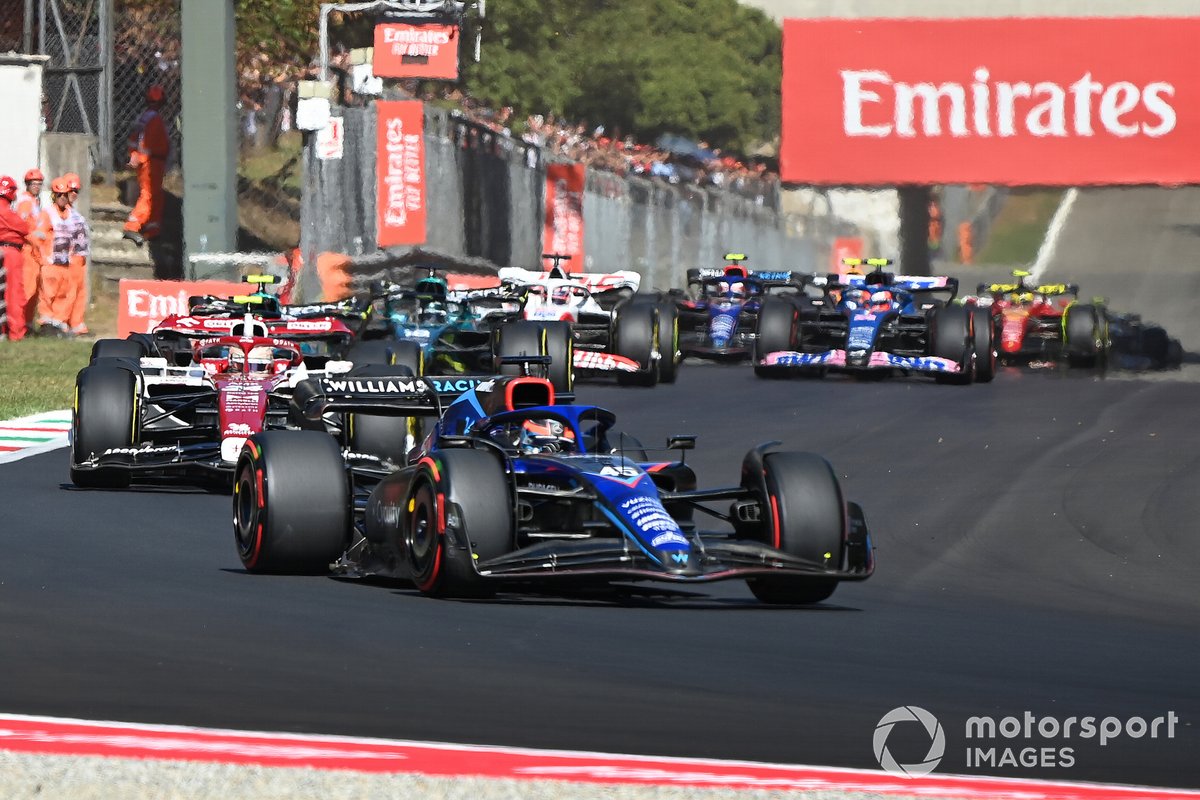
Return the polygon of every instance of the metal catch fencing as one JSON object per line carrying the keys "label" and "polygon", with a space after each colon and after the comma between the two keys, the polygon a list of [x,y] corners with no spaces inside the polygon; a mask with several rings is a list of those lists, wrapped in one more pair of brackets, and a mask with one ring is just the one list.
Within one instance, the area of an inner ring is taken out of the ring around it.
{"label": "metal catch fencing", "polygon": [[[431,105],[425,108],[427,241],[419,247],[380,253],[376,244],[376,116],[374,106],[341,109],[344,125],[344,143],[341,159],[321,159],[312,145],[304,153],[306,191],[302,202],[301,251],[308,270],[302,282],[307,295],[315,290],[317,258],[324,253],[345,253],[376,270],[382,265],[407,263],[413,251],[453,263],[535,267],[541,264],[547,158],[541,149]],[[687,268],[718,265],[729,250],[749,251],[756,267],[812,272],[825,268],[834,236],[846,233],[845,225],[829,219],[793,217],[750,198],[716,188],[702,188],[589,170],[584,199],[585,268],[590,271],[634,270],[641,274],[646,288],[682,286]]]}

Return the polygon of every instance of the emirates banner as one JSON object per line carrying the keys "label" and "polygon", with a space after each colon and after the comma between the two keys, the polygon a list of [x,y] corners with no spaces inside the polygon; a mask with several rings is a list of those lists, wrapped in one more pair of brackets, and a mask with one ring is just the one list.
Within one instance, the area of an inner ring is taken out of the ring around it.
{"label": "emirates banner", "polygon": [[423,126],[423,103],[419,101],[379,101],[375,104],[377,112],[377,239],[379,247],[420,244],[426,241],[425,154]]}
{"label": "emirates banner", "polygon": [[176,281],[122,278],[119,282],[119,300],[117,334],[123,338],[134,332],[149,333],[166,318],[173,315],[186,316],[190,310],[189,297],[210,294],[226,297],[247,293],[246,283],[213,280],[199,281]]}
{"label": "emirates banner", "polygon": [[459,76],[459,27],[449,24],[388,22],[375,25],[372,69],[375,76],[382,77],[457,80]]}
{"label": "emirates banner", "polygon": [[1200,184],[1200,24],[1200,18],[1129,18],[879,19],[787,19],[784,24],[783,102],[781,172],[785,182],[864,185],[983,183],[1015,185]]}
{"label": "emirates banner", "polygon": [[565,270],[573,272],[584,271],[584,233],[583,200],[585,181],[585,166],[581,164],[548,164],[547,169],[545,199],[545,219],[543,237],[543,252],[568,255],[572,258],[561,265]]}

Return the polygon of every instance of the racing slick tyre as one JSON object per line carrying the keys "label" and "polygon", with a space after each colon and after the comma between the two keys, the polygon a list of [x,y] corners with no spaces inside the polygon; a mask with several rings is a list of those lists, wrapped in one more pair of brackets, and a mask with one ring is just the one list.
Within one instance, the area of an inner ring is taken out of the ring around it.
{"label": "racing slick tyre", "polygon": [[654,386],[658,380],[658,368],[653,359],[654,353],[659,349],[658,334],[658,306],[646,303],[628,303],[618,309],[614,319],[612,340],[612,349],[615,354],[635,361],[642,367],[642,371],[634,373],[617,371],[617,380],[620,385],[631,385]]}
{"label": "racing slick tyre", "polygon": [[390,343],[392,351],[392,358],[391,365],[407,368],[410,374],[414,376],[420,376],[424,374],[424,355],[422,347],[416,342],[408,341],[396,341]]}
{"label": "racing slick tyre", "polygon": [[[350,450],[390,460],[397,466],[404,466],[408,461],[408,454],[422,438],[423,432],[420,417],[412,417],[356,413],[346,414],[345,429],[345,441]],[[346,374],[352,377],[375,378],[406,378],[412,376],[412,354],[401,351],[400,358],[409,360],[409,365],[398,363],[392,365],[370,364],[355,367]],[[395,344],[416,346],[415,343],[400,342]]]}
{"label": "racing slick tyre", "polygon": [[[839,484],[828,461],[816,454],[800,452],[773,452],[762,456],[762,469],[743,469],[743,485],[756,491],[762,502],[764,518],[756,538],[791,555],[835,570],[840,569],[847,523],[845,505]],[[773,604],[808,604],[821,602],[832,595],[837,585],[836,579],[783,575],[755,577],[747,580],[750,590],[761,602]],[[746,464],[757,461],[757,453],[753,450],[747,457]]]}
{"label": "racing slick tyre", "polygon": [[955,373],[937,374],[936,378],[939,383],[948,383],[960,385],[970,384],[972,379],[974,348],[971,313],[964,306],[949,306],[932,309],[929,317],[930,335],[930,355],[953,361],[958,364],[960,372]]}
{"label": "racing slick tyre", "polygon": [[337,441],[326,433],[314,431],[269,431],[254,435],[243,448],[235,473],[233,500],[234,533],[239,556],[246,569],[253,573],[322,574],[345,550],[348,543],[351,503],[346,469]]}
{"label": "racing slick tyre", "polygon": [[[497,374],[519,376],[528,373],[528,368],[521,364],[502,364],[500,359],[522,356],[544,356],[541,324],[527,320],[517,320],[503,325],[496,332],[496,338],[493,346],[495,361],[494,368]],[[535,367],[533,374],[537,374]]]}
{"label": "racing slick tyre", "polygon": [[478,597],[490,595],[494,590],[488,580],[480,575],[475,565],[513,551],[515,533],[514,500],[503,464],[494,454],[483,450],[456,449],[439,451],[436,464],[432,459],[422,459],[412,485],[407,524],[404,529],[401,550],[408,563],[414,584],[424,595],[445,597]]}
{"label": "racing slick tyre", "polygon": [[551,381],[556,393],[571,393],[573,389],[574,370],[573,363],[574,342],[571,326],[566,322],[555,321],[541,323],[542,333],[541,352],[551,358],[546,377]]}
{"label": "racing slick tyre", "polygon": [[395,363],[396,346],[400,342],[392,341],[373,340],[365,342],[358,342],[351,346],[346,354],[345,359],[353,363],[356,368],[368,365],[391,365]]}
{"label": "racing slick tyre", "polygon": [[1106,338],[1105,321],[1100,309],[1093,304],[1072,304],[1065,310],[1063,326],[1064,346],[1069,366],[1083,368],[1103,368],[1106,352]]}
{"label": "racing slick tyre", "polygon": [[660,356],[658,363],[658,381],[662,383],[671,384],[675,382],[678,375],[680,357],[679,338],[679,316],[678,309],[673,302],[664,302],[658,305],[658,348]]}
{"label": "racing slick tyre", "polygon": [[998,353],[995,344],[995,330],[989,308],[975,306],[970,309],[973,334],[974,366],[974,381],[981,383],[991,382],[995,376]]}
{"label": "racing slick tyre", "polygon": [[766,298],[763,302],[757,318],[753,356],[755,374],[760,377],[779,377],[787,374],[787,369],[767,366],[761,363],[769,353],[793,350],[799,321],[799,310],[796,305],[782,298]]}
{"label": "racing slick tyre", "polygon": [[89,363],[93,363],[100,358],[127,358],[135,361],[149,354],[142,341],[131,339],[99,339],[93,345]]}
{"label": "racing slick tyre", "polygon": [[139,390],[134,371],[107,359],[81,369],[76,381],[76,398],[72,418],[70,478],[76,486],[87,488],[124,488],[130,484],[130,471],[118,468],[80,470],[75,467],[89,457],[102,455],[109,449],[135,447],[139,433]]}

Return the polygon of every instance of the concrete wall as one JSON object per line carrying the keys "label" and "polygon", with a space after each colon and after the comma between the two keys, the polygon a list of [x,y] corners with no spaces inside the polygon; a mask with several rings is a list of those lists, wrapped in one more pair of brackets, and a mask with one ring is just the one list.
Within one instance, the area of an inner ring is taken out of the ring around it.
{"label": "concrete wall", "polygon": [[11,175],[20,184],[25,172],[32,167],[39,166],[39,137],[41,133],[41,101],[43,89],[43,65],[47,58],[43,56],[28,56],[9,53],[0,55],[0,120],[0,175]]}
{"label": "concrete wall", "polygon": [[41,168],[48,178],[45,187],[46,198],[49,199],[49,182],[57,177],[72,171],[81,177],[82,188],[76,208],[86,219],[90,219],[91,203],[91,180],[92,168],[89,149],[95,144],[95,137],[82,134],[46,133],[41,136]]}

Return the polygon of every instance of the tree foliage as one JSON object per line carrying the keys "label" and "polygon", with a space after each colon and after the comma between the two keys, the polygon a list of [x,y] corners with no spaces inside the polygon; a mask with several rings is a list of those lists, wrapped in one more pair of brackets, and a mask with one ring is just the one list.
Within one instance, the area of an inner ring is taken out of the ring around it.
{"label": "tree foliage", "polygon": [[680,133],[708,141],[713,146],[740,148],[776,137],[780,125],[781,29],[759,11],[728,0],[492,0],[482,23],[483,44],[481,63],[464,65],[468,92],[494,105],[511,105],[523,113],[546,112],[608,126],[647,140],[665,132]]}

